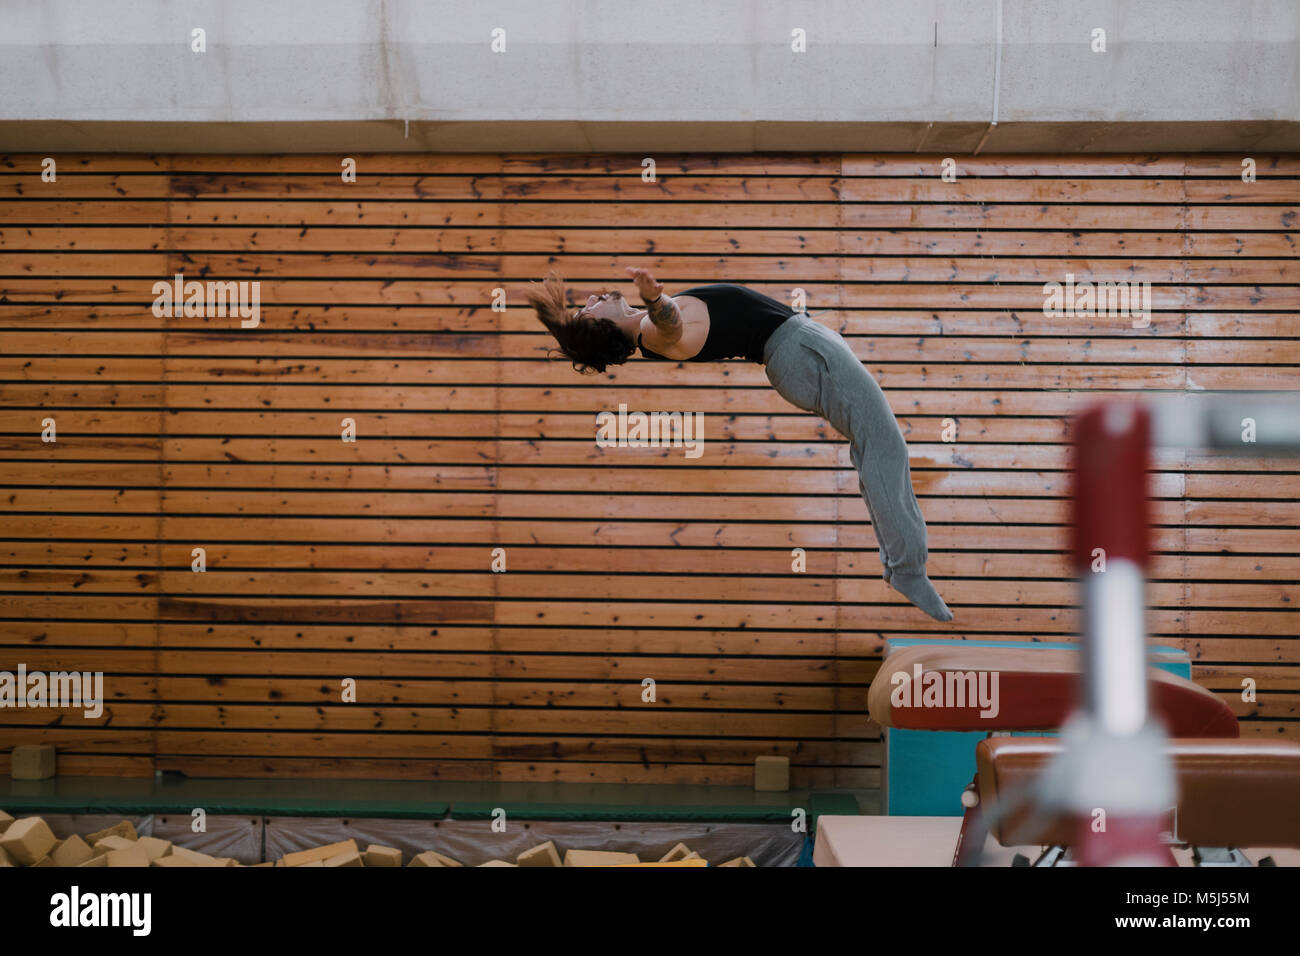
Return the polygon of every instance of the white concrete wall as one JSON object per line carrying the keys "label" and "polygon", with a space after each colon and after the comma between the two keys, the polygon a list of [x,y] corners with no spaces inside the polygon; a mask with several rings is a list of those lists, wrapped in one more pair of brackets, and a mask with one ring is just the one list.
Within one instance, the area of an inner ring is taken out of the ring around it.
{"label": "white concrete wall", "polygon": [[[993,120],[999,0],[367,0],[2,0],[0,15],[0,148],[305,150],[346,148],[595,150],[700,149],[1085,150],[1151,148],[1300,149],[1300,2],[1296,0],[1002,0],[998,127]],[[207,53],[189,50],[193,27],[207,30]],[[1091,52],[1091,30],[1106,29],[1107,53]],[[807,31],[808,52],[791,52],[791,30]],[[489,49],[495,27],[506,29],[506,52]]]}

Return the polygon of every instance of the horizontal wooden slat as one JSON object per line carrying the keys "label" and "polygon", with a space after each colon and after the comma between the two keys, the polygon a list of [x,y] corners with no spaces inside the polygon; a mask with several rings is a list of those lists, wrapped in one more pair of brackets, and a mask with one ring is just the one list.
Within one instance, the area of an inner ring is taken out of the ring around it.
{"label": "horizontal wooden slat", "polygon": [[503,735],[468,735],[226,731],[102,730],[61,728],[9,729],[16,746],[43,740],[61,750],[128,753],[151,749],[160,755],[200,754],[210,756],[274,755],[309,752],[322,757],[400,758],[413,755],[444,759],[561,759],[577,757],[592,761],[730,763],[744,762],[746,753],[758,752],[785,755],[803,765],[852,765],[878,753],[878,744],[871,742],[800,742],[760,738],[711,740],[706,750],[689,737],[555,738]]}
{"label": "horizontal wooden slat", "polygon": [[[923,308],[957,304],[976,309],[1043,309],[1045,300],[1041,283],[976,285],[946,282],[857,284],[823,287],[809,281],[806,288],[810,310],[853,308]],[[308,305],[343,304],[405,306],[460,303],[487,306],[494,287],[485,281],[456,285],[416,279],[380,280],[366,278],[348,281],[328,280],[259,280],[262,301]],[[1160,323],[1159,313],[1191,309],[1255,311],[1300,310],[1300,285],[1152,285],[1150,292],[1151,323]],[[55,301],[109,303],[134,303],[145,309],[153,305],[152,284],[159,276],[128,280],[70,278],[61,280],[57,291],[51,291],[46,279],[0,278],[0,295],[12,301],[37,304]],[[225,324],[213,323],[214,330],[233,335],[256,330],[241,329],[238,315],[227,314]],[[782,300],[789,299],[793,285],[783,289],[746,282],[763,293]],[[574,294],[584,298],[604,284],[574,285]],[[707,283],[702,277],[680,279],[682,286]],[[1131,328],[1131,320],[1116,316],[1115,326],[1120,329]],[[521,286],[525,283],[505,281],[506,285]]]}
{"label": "horizontal wooden slat", "polygon": [[[1182,155],[1105,154],[1056,156],[984,154],[957,158],[960,175],[1022,177],[1079,176],[1217,176],[1239,179],[1243,167],[1239,155],[1192,154]],[[656,169],[677,174],[717,175],[744,172],[767,176],[841,173],[847,176],[903,176],[940,175],[945,155],[784,153],[782,154],[666,154],[656,157]],[[590,173],[642,175],[641,158],[617,154],[437,154],[411,153],[353,153],[358,169],[365,173],[511,173],[537,176]],[[340,158],[327,154],[254,155],[185,153],[169,155],[115,154],[59,155],[59,174],[119,172],[147,173],[156,172],[339,173]],[[1292,156],[1255,155],[1257,176],[1300,176],[1300,161]],[[42,172],[44,153],[0,155],[0,168],[33,174]]]}
{"label": "horizontal wooden slat", "polygon": [[[179,490],[221,486],[272,486],[287,492],[316,488],[325,492],[420,493],[433,486],[447,491],[482,489],[550,495],[561,492],[579,492],[601,473],[587,468],[548,467],[544,472],[522,467],[488,469],[437,467],[434,472],[413,462],[402,466],[252,465],[168,465],[160,475],[158,466],[147,461],[132,465],[104,464],[91,461],[81,463],[14,463],[5,470],[17,489],[24,485],[92,486],[142,489],[157,488],[164,482],[177,489],[158,502],[170,509],[182,509],[190,499]],[[842,495],[857,490],[826,470],[836,468],[838,448],[826,448],[818,459],[804,458],[801,467],[785,470],[770,467],[782,454],[759,446],[732,453],[714,451],[710,468],[690,468],[664,475],[664,469],[618,468],[617,474],[626,494],[711,495],[724,479],[733,494],[766,495],[776,481],[787,494]],[[1068,493],[1070,480],[1068,473],[1026,471],[918,471],[912,481],[920,496],[1049,498]],[[1300,475],[1228,475],[1154,475],[1151,481],[1152,498],[1240,500],[1295,497],[1300,491]],[[104,508],[117,499],[80,493],[74,500],[83,508]],[[16,491],[13,503],[27,509],[43,498]],[[1035,520],[1052,520],[1055,510],[1029,508]],[[916,469],[936,467],[936,460],[920,456],[912,461]],[[407,450],[407,456],[417,462],[428,448]],[[237,455],[244,447],[233,441],[227,446]],[[135,494],[121,503],[144,500]]]}
{"label": "horizontal wooden slat", "polygon": [[[721,523],[718,519],[691,521],[610,521],[606,519],[532,522],[525,518],[399,519],[256,517],[157,516],[144,524],[137,518],[106,515],[49,515],[0,512],[0,536],[82,536],[99,528],[108,540],[164,538],[180,542],[250,540],[308,543],[335,541],[425,543],[431,539],[457,543],[490,539],[494,545],[528,544],[555,547],[602,545],[629,547],[778,547],[797,544],[801,547],[871,550],[875,543],[869,525],[848,515],[846,521],[809,521],[762,524]],[[1168,553],[1201,552],[1284,554],[1292,550],[1295,529],[1284,527],[1238,527],[1207,521],[1184,529],[1176,510],[1169,510],[1170,524],[1154,529],[1153,546]],[[934,549],[970,549],[969,540],[980,540],[982,549],[1059,551],[1063,524],[1001,523],[991,516],[988,522],[964,522],[955,526],[931,521]]]}
{"label": "horizontal wooden slat", "polygon": [[[291,625],[264,624],[106,621],[10,620],[4,633],[18,654],[28,645],[45,649],[67,648],[70,654],[45,658],[47,667],[64,666],[85,648],[174,648],[393,651],[423,647],[441,652],[551,654],[561,640],[569,654],[635,654],[727,657],[872,658],[864,670],[849,676],[870,681],[887,642],[908,632],[856,631],[843,626],[835,631],[799,630],[732,631],[703,629],[665,630],[622,625],[571,630],[530,626],[513,628],[483,624],[426,626],[381,624],[347,625],[323,623],[304,631]],[[1156,643],[1189,650],[1198,662],[1223,661],[1242,645],[1243,638],[1202,636],[1192,639],[1157,634]],[[1300,651],[1295,641],[1274,637],[1244,638],[1257,663],[1294,663]],[[224,687],[249,686],[249,681],[274,688],[276,678],[179,678],[159,678],[193,690],[198,682],[216,699],[225,699]],[[131,687],[142,687],[141,693],[155,693],[151,677],[127,678],[119,674],[114,679],[112,697],[131,697]],[[313,699],[332,699],[336,689],[316,681],[307,688]],[[397,682],[406,687],[440,686],[437,678],[415,676]],[[1013,641],[1035,640],[1023,633],[985,633],[983,639]],[[689,684],[704,694],[723,685],[695,682]],[[771,692],[784,694],[791,684],[774,684]],[[1277,690],[1278,673],[1269,674],[1269,687]],[[384,686],[385,678],[371,678],[375,686]],[[727,685],[739,693],[745,685]],[[311,662],[308,655],[296,659]]]}
{"label": "horizontal wooden slat", "polygon": [[[267,777],[373,779],[428,779],[578,783],[602,782],[636,784],[701,784],[750,787],[753,777],[753,763],[737,765],[666,764],[646,762],[618,762],[590,763],[574,760],[539,760],[445,761],[410,759],[385,760],[361,758],[231,758],[196,755],[176,756],[164,755],[157,757],[157,767],[195,777]],[[791,787],[797,789],[838,787],[855,788],[879,787],[880,774],[877,768],[822,768],[791,765]]]}
{"label": "horizontal wooden slat", "polygon": [[[436,390],[446,407],[481,408],[494,391],[466,396],[465,385],[537,387],[573,382],[573,370],[556,362],[518,360],[430,359],[423,362],[395,363],[376,360],[315,357],[302,361],[291,359],[100,357],[0,357],[0,382],[120,382],[146,385],[161,382],[188,384],[217,379],[232,385],[276,381],[320,385],[335,381],[349,385],[389,383],[431,384],[440,380],[447,383]],[[923,388],[938,378],[957,388],[1003,388],[1014,367],[1016,384],[1022,388],[1058,390],[1136,390],[1144,387],[1161,390],[1286,389],[1295,382],[1297,366],[1197,366],[1133,364],[1117,365],[1007,365],[969,362],[928,365],[866,362],[883,389]],[[766,381],[760,368],[733,362],[723,373],[697,366],[680,369],[681,387],[714,387],[722,382],[754,388]],[[613,379],[619,399],[628,394],[622,387],[661,385],[665,373],[648,362],[632,362]],[[757,394],[752,407],[773,409],[768,393]],[[620,401],[594,404],[588,391],[585,407],[616,408]],[[664,410],[681,410],[681,392],[664,387],[678,396]]]}
{"label": "horizontal wooden slat", "polygon": [[[1020,256],[998,259],[987,256],[905,256],[839,258],[830,253],[824,256],[730,256],[716,281],[774,282],[796,269],[809,282],[955,282],[1062,283],[1071,275],[1074,282],[1282,284],[1296,282],[1294,259],[1242,259],[1208,258],[1185,259],[1042,257]],[[178,271],[224,280],[248,280],[272,274],[285,278],[329,278],[343,271],[377,277],[404,277],[418,267],[432,278],[489,279],[499,274],[520,275],[544,271],[548,257],[506,255],[491,258],[443,255],[433,259],[427,254],[354,253],[288,254],[249,252],[228,255],[206,252],[187,252],[177,256],[162,252],[0,252],[0,276],[158,276],[166,282]],[[699,265],[688,258],[657,255],[649,259],[657,275],[668,277],[689,273]],[[615,272],[608,257],[591,264],[578,254],[565,257],[570,279],[581,280],[590,272]]]}
{"label": "horizontal wooden slat", "polygon": [[[548,548],[516,544],[507,552],[512,572],[558,572],[571,573],[609,571],[620,574],[722,574],[770,568],[774,574],[789,565],[790,551],[774,549],[608,548],[588,547]],[[424,572],[460,572],[483,562],[483,548],[465,545],[355,545],[316,545],[308,552],[295,545],[253,544],[213,544],[205,549],[214,567],[237,568],[414,570]],[[0,565],[29,568],[36,564],[75,569],[176,567],[189,564],[189,549],[169,542],[28,541],[0,539]],[[1156,553],[1147,576],[1153,580],[1186,581],[1210,580],[1293,581],[1300,579],[1300,556],[1273,555],[1191,554],[1181,551],[1172,554]],[[1074,573],[1064,553],[952,553],[932,548],[929,567],[933,576],[1033,579],[1073,579]],[[835,550],[806,550],[806,575],[872,575],[875,569],[843,558]]]}
{"label": "horizontal wooden slat", "polygon": [[[1235,365],[1300,364],[1300,338],[1194,342],[1155,338],[1070,339],[1064,338],[992,340],[951,335],[936,342],[928,338],[847,336],[848,343],[868,363],[898,363],[927,359],[932,362],[977,360],[983,364],[1014,362],[1061,364],[1075,358],[1080,365],[1137,364]],[[386,357],[401,361],[418,352],[422,364],[431,360],[500,359],[513,361],[544,358],[548,347],[541,336],[468,336],[452,333],[432,334],[415,339],[403,336],[346,334],[314,335],[267,334],[252,336],[170,333],[167,344],[174,359],[222,353],[232,359],[254,357],[336,358],[349,355],[362,359]],[[0,350],[14,356],[59,356],[61,361],[76,356],[94,355],[119,359],[157,355],[164,333],[128,332],[0,332]],[[150,364],[128,365],[133,374],[143,374]],[[162,368],[177,364],[171,359]]]}
{"label": "horizontal wooden slat", "polygon": [[[735,362],[721,373],[721,382],[697,376],[694,386],[687,380],[636,386],[599,379],[586,385],[549,386],[522,384],[469,389],[462,384],[454,390],[438,385],[297,384],[214,382],[210,384],[166,383],[167,407],[174,409],[312,410],[326,416],[328,408],[445,412],[510,413],[581,413],[594,425],[594,414],[625,402],[630,409],[661,410],[681,409],[688,401],[691,409],[706,413],[784,417],[792,414],[788,405],[774,405],[760,373]],[[925,380],[912,388],[894,387],[887,396],[896,412],[941,417],[966,414],[1060,417],[1072,414],[1099,396],[1082,392],[1018,390],[1006,380],[993,387],[941,388]],[[158,381],[111,384],[7,381],[0,377],[0,407],[35,408],[74,406],[159,409],[165,388]],[[1137,398],[1154,392],[1138,387],[1114,390],[1113,398]],[[731,387],[733,377],[742,375],[754,385]],[[683,369],[683,379],[701,371]]]}
{"label": "horizontal wooden slat", "polygon": [[[72,488],[67,489],[1,488],[9,515],[55,511],[154,514],[161,508],[176,521],[185,515],[253,515],[266,522],[268,535],[277,515],[326,519],[341,512],[410,519],[435,514],[441,517],[535,520],[541,508],[552,519],[568,518],[598,520],[615,509],[625,521],[656,520],[669,511],[678,522],[746,519],[758,505],[777,513],[796,514],[801,523],[866,524],[848,488],[843,495],[767,495],[756,501],[753,497],[630,493],[624,495],[587,493],[538,496],[508,492],[408,492],[383,496],[378,504],[369,503],[376,497],[369,491],[281,491],[251,504],[247,493],[237,491],[171,490],[161,497],[147,490]],[[1300,501],[1186,501],[1154,501],[1151,521],[1163,525],[1231,526],[1241,524],[1300,527]],[[927,520],[936,523],[1068,524],[1066,501],[1018,498],[990,499],[977,497],[949,499],[940,497],[927,500]]]}
{"label": "horizontal wooden slat", "polygon": [[516,228],[504,233],[489,226],[476,228],[304,227],[247,227],[235,223],[207,226],[35,226],[0,228],[0,249],[36,251],[142,251],[198,253],[233,252],[333,253],[347,249],[352,254],[464,255],[542,253],[557,255],[715,255],[723,248],[732,256],[786,255],[817,256],[1085,256],[1166,258],[1178,261],[1205,257],[1254,258],[1287,257],[1297,252],[1294,240],[1286,234],[1266,232],[1210,233],[1123,231],[1022,231],[778,229],[686,229],[650,239],[643,230],[615,228]]}
{"label": "horizontal wooden slat", "polygon": [[81,174],[41,183],[34,192],[31,174],[0,174],[0,198],[155,200],[172,196],[230,201],[253,198],[308,200],[486,201],[517,200],[533,202],[606,201],[767,201],[822,203],[832,202],[999,203],[1262,203],[1295,201],[1297,189],[1294,180],[1266,178],[1253,183],[1174,177],[1166,179],[1137,177],[1073,178],[1032,177],[1023,179],[964,177],[948,183],[938,176],[877,178],[824,176],[793,176],[661,175],[652,183],[630,170],[622,176],[574,174],[548,177],[487,174],[474,176],[381,174],[358,177],[355,182],[342,182],[340,175],[243,175],[190,173],[113,175]]}
{"label": "horizontal wooden slat", "polygon": [[[74,222],[81,226],[146,223],[275,225],[300,227],[335,225],[418,228],[487,227],[499,230],[519,228],[606,228],[614,221],[631,228],[669,229],[683,221],[713,224],[726,221],[732,228],[788,228],[790,204],[777,202],[714,203],[620,201],[604,203],[576,202],[394,202],[359,200],[344,203],[303,200],[138,200],[52,199],[7,200],[0,195],[0,220],[13,224],[35,225]],[[1138,207],[1120,205],[979,203],[868,203],[839,206],[829,202],[799,204],[800,220],[807,229],[911,229],[1194,230],[1284,231],[1293,229],[1300,207],[1294,199],[1287,204],[1157,205]]]}
{"label": "horizontal wooden slat", "polygon": [[[333,596],[393,599],[528,600],[634,602],[648,594],[671,595],[674,601],[707,605],[721,592],[732,602],[761,604],[775,601],[796,603],[843,602],[854,604],[888,602],[893,596],[883,581],[828,578],[810,574],[782,575],[790,563],[785,559],[751,562],[744,575],[673,576],[662,574],[627,575],[515,573],[498,579],[487,568],[474,572],[333,572],[321,569],[290,571],[244,569],[227,572],[215,567],[200,575],[185,571],[152,572],[79,569],[28,571],[0,570],[0,591],[56,593],[133,593],[153,584],[176,600],[214,601],[224,593],[304,599]],[[1251,607],[1261,610],[1289,610],[1300,601],[1300,587],[1290,582],[1209,583],[1181,581],[1148,583],[1147,599],[1154,607]],[[1022,606],[1070,607],[1076,603],[1080,591],[1073,580],[1033,581],[1010,579],[997,582],[1001,599]],[[987,605],[989,575],[972,580],[945,580],[944,590],[951,605]]]}

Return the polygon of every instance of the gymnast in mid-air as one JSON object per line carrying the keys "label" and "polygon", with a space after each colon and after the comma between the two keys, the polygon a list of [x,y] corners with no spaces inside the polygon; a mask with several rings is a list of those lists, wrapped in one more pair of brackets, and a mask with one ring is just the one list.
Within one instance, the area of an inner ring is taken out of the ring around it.
{"label": "gymnast in mid-air", "polygon": [[563,282],[553,271],[524,294],[577,372],[604,372],[608,366],[623,364],[639,350],[646,360],[707,362],[739,357],[763,364],[769,382],[783,398],[799,409],[819,415],[850,442],[850,454],[879,545],[884,580],[935,620],[948,621],[954,617],[927,575],[927,530],[911,484],[908,452],[903,435],[879,385],[840,335],[769,297],[745,287],[727,283],[696,286],[669,297],[646,268],[628,268],[644,306],[636,308],[615,290],[592,295],[576,310],[568,305]]}

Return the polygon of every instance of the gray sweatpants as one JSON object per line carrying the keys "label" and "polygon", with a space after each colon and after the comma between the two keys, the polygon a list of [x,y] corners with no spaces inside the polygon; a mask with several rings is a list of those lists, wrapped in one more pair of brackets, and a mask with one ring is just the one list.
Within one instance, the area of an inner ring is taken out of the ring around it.
{"label": "gray sweatpants", "polygon": [[794,406],[822,417],[850,442],[850,454],[880,548],[886,582],[895,573],[926,576],[927,530],[912,487],[907,447],[893,413],[879,385],[841,337],[800,312],[783,322],[766,342],[763,359],[767,377],[779,394]]}

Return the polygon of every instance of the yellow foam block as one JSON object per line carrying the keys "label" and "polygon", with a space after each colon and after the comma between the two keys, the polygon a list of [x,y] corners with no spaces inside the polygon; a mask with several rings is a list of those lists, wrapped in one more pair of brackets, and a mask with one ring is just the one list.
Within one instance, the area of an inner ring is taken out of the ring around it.
{"label": "yellow foam block", "polygon": [[692,859],[686,859],[664,862],[646,862],[622,864],[615,864],[616,867],[702,867],[707,866],[707,861],[702,858],[697,857]]}

